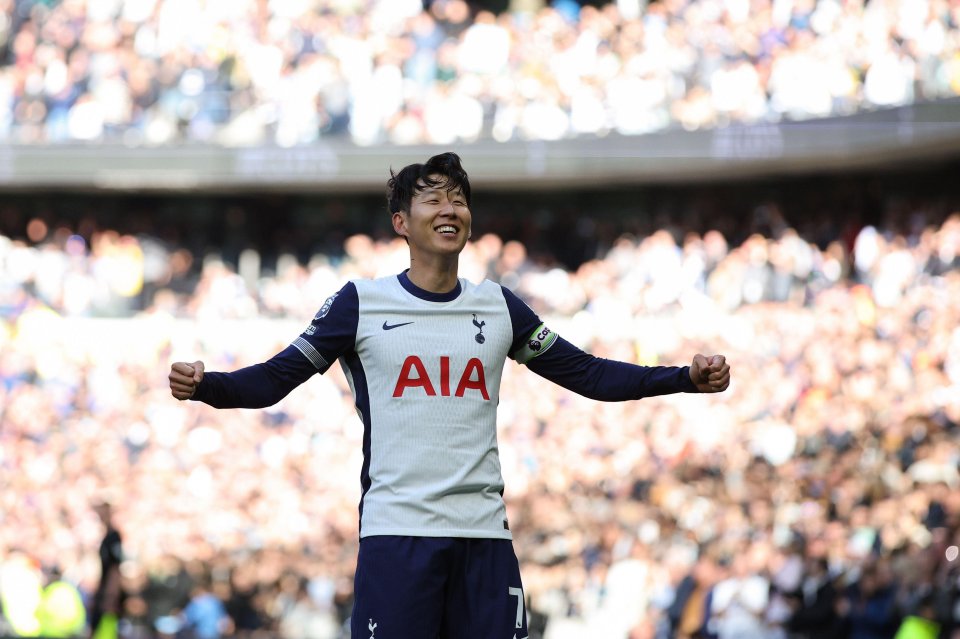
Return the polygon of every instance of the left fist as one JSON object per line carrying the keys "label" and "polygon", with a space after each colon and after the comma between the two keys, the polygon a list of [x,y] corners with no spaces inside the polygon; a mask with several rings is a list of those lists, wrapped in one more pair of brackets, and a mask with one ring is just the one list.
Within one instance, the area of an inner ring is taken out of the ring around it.
{"label": "left fist", "polygon": [[694,355],[689,371],[691,380],[700,393],[714,393],[726,390],[730,382],[730,368],[723,355],[715,355],[708,357],[701,354]]}

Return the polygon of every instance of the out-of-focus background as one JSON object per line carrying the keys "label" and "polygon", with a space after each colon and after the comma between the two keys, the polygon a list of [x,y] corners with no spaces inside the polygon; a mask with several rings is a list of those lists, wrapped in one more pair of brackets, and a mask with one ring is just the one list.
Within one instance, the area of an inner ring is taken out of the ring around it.
{"label": "out-of-focus background", "polygon": [[40,588],[65,583],[88,602],[99,580],[102,526],[92,506],[107,499],[123,537],[121,637],[336,639],[346,638],[356,549],[362,430],[339,366],[312,380],[271,409],[223,411],[170,398],[166,377],[171,361],[204,359],[208,369],[227,370],[264,360],[294,340],[326,298],[348,279],[396,273],[406,266],[406,246],[391,235],[383,194],[388,171],[450,149],[460,153],[474,185],[474,238],[461,259],[463,277],[495,279],[516,291],[561,335],[598,355],[644,364],[686,365],[695,352],[724,353],[732,365],[734,384],[720,396],[681,395],[613,405],[584,400],[510,363],[503,379],[499,434],[508,508],[524,579],[532,638],[957,637],[960,626],[960,97],[960,1],[944,0],[622,0],[616,2],[412,0],[0,0],[0,573],[1,635],[70,635]]}

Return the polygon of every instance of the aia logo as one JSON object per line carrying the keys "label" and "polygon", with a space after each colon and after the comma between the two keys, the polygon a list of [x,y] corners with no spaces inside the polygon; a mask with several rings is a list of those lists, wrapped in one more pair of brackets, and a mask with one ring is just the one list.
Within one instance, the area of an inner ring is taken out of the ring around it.
{"label": "aia logo", "polygon": [[[417,355],[409,355],[404,361],[395,386],[393,397],[398,398],[403,397],[407,389],[420,389],[428,396],[432,397],[436,396],[451,397],[450,357],[442,355],[439,359],[439,378],[436,385],[431,378],[422,360]],[[485,372],[482,361],[477,358],[471,358],[466,364],[460,376],[452,396],[459,397],[464,397],[467,391],[478,391],[485,401],[490,399],[485,380]]]}

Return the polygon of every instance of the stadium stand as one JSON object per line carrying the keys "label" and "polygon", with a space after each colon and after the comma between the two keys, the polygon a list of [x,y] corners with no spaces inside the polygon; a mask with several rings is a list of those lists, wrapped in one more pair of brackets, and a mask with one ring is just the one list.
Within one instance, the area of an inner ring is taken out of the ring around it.
{"label": "stadium stand", "polygon": [[[550,637],[647,636],[690,619],[698,598],[676,599],[687,573],[716,590],[708,616],[718,628],[751,622],[772,637],[789,622],[791,600],[817,559],[825,559],[836,583],[855,588],[860,570],[877,569],[907,614],[918,588],[942,594],[939,610],[952,610],[954,575],[947,548],[958,544],[957,457],[960,267],[960,219],[946,202],[890,197],[872,203],[890,214],[850,235],[822,230],[822,247],[796,231],[775,202],[766,199],[734,244],[721,232],[672,226],[619,234],[595,256],[570,269],[519,242],[486,232],[464,255],[468,277],[494,276],[527,297],[561,334],[602,354],[645,363],[672,363],[689,350],[718,343],[736,365],[737,384],[720,403],[674,402],[668,398],[597,407],[517,369],[505,374],[501,439],[508,500],[533,614]],[[230,612],[250,625],[292,639],[309,623],[327,629],[310,636],[335,637],[348,607],[356,527],[360,430],[345,381],[336,371],[305,386],[271,411],[222,414],[198,406],[171,403],[161,382],[173,353],[203,351],[213,367],[232,367],[263,359],[298,334],[318,302],[347,278],[395,271],[404,249],[397,241],[352,234],[339,251],[307,263],[283,256],[248,282],[251,255],[232,262],[179,247],[166,254],[156,236],[42,223],[26,219],[23,237],[3,239],[2,451],[3,565],[30,557],[37,569],[59,566],[66,578],[88,589],[97,572],[89,554],[100,534],[88,504],[105,491],[116,501],[130,558],[124,572],[131,595],[125,632],[146,633],[188,601],[191,582],[210,576]],[[716,217],[704,226],[735,229],[739,221]]]}
{"label": "stadium stand", "polygon": [[453,142],[478,176],[476,239],[462,258],[467,278],[491,277],[518,291],[560,334],[598,354],[646,364],[674,364],[698,348],[725,352],[734,366],[734,385],[720,401],[653,399],[629,406],[587,403],[514,366],[504,373],[500,436],[507,500],[529,601],[531,638],[757,637],[950,636],[958,630],[960,527],[960,199],[956,142],[960,85],[960,4],[947,0],[659,1],[578,8],[574,3],[517,2],[509,14],[473,13],[461,0],[365,2],[205,2],[165,0],[0,0],[0,542],[0,635],[38,633],[45,584],[71,584],[87,597],[96,585],[100,528],[90,504],[106,497],[114,503],[125,541],[123,638],[186,636],[182,612],[194,597],[213,595],[224,603],[226,636],[341,639],[351,602],[361,430],[337,367],[267,411],[222,413],[170,400],[165,381],[170,360],[202,352],[212,368],[232,368],[261,360],[285,346],[345,279],[396,272],[404,262],[403,245],[389,235],[380,190],[390,163]]}
{"label": "stadium stand", "polygon": [[623,2],[579,8],[574,2],[525,3],[530,9],[499,14],[472,10],[464,0],[438,0],[425,12],[420,0],[309,2],[206,2],[150,1],[6,0],[6,18],[0,26],[0,105],[0,137],[13,142],[121,141],[129,145],[162,145],[177,142],[211,142],[229,146],[272,144],[287,147],[345,135],[358,145],[472,142],[482,138],[552,140],[573,136],[650,133],[674,126],[697,130],[734,123],[808,119],[934,100],[960,94],[958,8],[950,0],[868,2],[861,0],[748,1],[738,0]]}

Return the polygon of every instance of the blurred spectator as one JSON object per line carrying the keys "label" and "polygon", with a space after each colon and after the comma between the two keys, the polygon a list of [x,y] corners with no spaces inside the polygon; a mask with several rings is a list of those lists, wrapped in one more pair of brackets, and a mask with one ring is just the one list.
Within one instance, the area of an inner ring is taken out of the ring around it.
{"label": "blurred spectator", "polygon": [[87,626],[86,612],[81,595],[76,586],[62,579],[59,568],[51,567],[46,571],[47,581],[43,591],[37,613],[40,628],[39,635],[46,638],[61,639],[83,636]]}
{"label": "blurred spectator", "polygon": [[204,574],[195,583],[190,600],[184,609],[182,615],[184,620],[183,631],[190,636],[196,639],[218,639],[224,635],[232,633],[232,622],[226,610],[224,603],[213,591],[213,585],[209,575]]}
{"label": "blurred spectator", "polygon": [[152,628],[160,618],[174,616],[188,604],[193,585],[193,580],[177,556],[169,554],[155,559],[145,569],[145,580],[140,583],[139,595],[146,605],[146,621]]}
{"label": "blurred spectator", "polygon": [[264,617],[265,608],[262,604],[259,588],[273,583],[263,584],[258,582],[254,576],[255,566],[251,564],[241,564],[234,569],[230,577],[230,595],[226,602],[226,608],[238,635],[242,637],[250,636],[265,626],[267,621]]}
{"label": "blurred spectator", "polygon": [[41,625],[37,615],[42,599],[43,584],[40,566],[30,556],[12,549],[5,549],[3,563],[0,567],[0,601],[4,615],[4,629],[9,629],[16,636],[36,636],[40,634]]}
{"label": "blurred spectator", "polygon": [[828,560],[823,557],[811,557],[807,561],[804,580],[795,591],[784,593],[790,598],[793,611],[786,621],[785,628],[799,637],[823,639],[839,638],[843,635],[836,609],[838,595],[833,578],[830,574]]}
{"label": "blurred spectator", "polygon": [[895,588],[885,560],[881,559],[864,567],[859,577],[838,600],[837,605],[845,630],[844,635],[853,639],[873,639],[892,638],[901,622],[895,600]]}
{"label": "blurred spectator", "polygon": [[905,616],[896,633],[895,639],[935,639],[940,636],[940,625],[937,621],[937,616],[933,602],[933,597],[928,593],[919,603],[915,612]]}
{"label": "blurred spectator", "polygon": [[105,530],[99,546],[100,570],[98,583],[90,607],[90,634],[97,639],[115,639],[117,631],[119,618],[124,610],[124,597],[120,569],[123,558],[122,538],[113,517],[113,508],[109,502],[101,501],[93,507]]}
{"label": "blurred spectator", "polygon": [[285,600],[279,621],[278,632],[285,639],[338,639],[340,628],[339,620],[332,605],[319,602],[310,594],[309,582],[306,577],[290,574],[287,581],[291,586],[287,592],[289,598]]}

